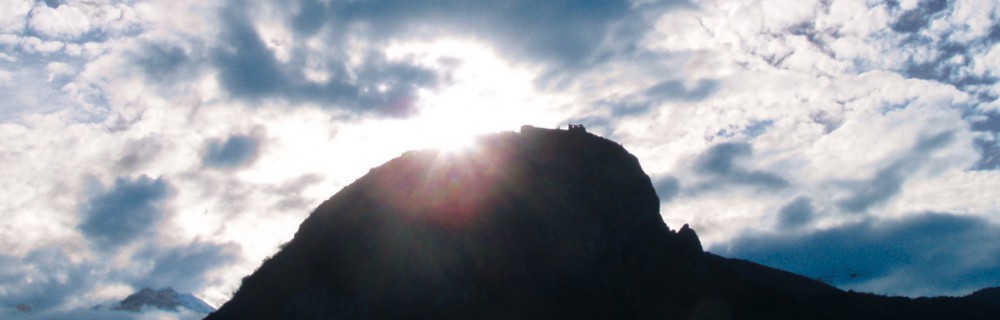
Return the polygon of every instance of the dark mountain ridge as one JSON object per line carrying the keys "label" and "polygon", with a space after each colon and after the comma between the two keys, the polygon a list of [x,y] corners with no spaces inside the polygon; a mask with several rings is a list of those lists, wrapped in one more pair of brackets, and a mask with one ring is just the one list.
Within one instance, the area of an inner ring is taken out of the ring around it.
{"label": "dark mountain ridge", "polygon": [[811,279],[741,260],[727,259],[703,252],[697,234],[686,225],[675,231],[665,225],[659,213],[659,199],[637,159],[617,143],[588,133],[580,126],[558,131],[524,126],[519,133],[510,132],[482,137],[475,148],[461,154],[432,151],[409,152],[373,170],[320,205],[300,226],[293,239],[245,279],[233,298],[205,319],[530,318],[661,318],[735,319],[969,318],[996,319],[998,307],[976,300],[956,298],[926,299],[889,298],[845,292]]}

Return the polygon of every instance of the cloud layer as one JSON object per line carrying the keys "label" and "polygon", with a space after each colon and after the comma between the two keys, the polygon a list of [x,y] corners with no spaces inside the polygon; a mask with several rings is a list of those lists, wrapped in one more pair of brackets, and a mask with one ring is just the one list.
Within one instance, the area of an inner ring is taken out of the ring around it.
{"label": "cloud layer", "polygon": [[461,145],[460,136],[516,128],[522,124],[553,127],[583,122],[590,131],[619,141],[640,158],[660,194],[664,219],[674,227],[690,222],[710,250],[800,272],[848,288],[901,295],[962,294],[976,287],[997,286],[997,265],[970,250],[995,251],[990,233],[999,222],[1000,86],[996,72],[1000,66],[1000,5],[986,1],[691,1],[503,2],[437,1],[432,4],[390,0],[366,1],[35,1],[19,0],[0,3],[0,160],[0,235],[1,315],[18,314],[15,305],[27,304],[39,315],[86,308],[94,301],[123,297],[140,287],[169,285],[195,293],[214,304],[225,301],[241,279],[290,236],[312,207],[373,167],[411,148]]}
{"label": "cloud layer", "polygon": [[997,243],[1000,227],[979,218],[940,213],[923,213],[906,219],[883,221],[868,220],[812,233],[751,234],[736,238],[730,245],[719,250],[720,254],[738,256],[769,265],[780,265],[790,271],[828,282],[838,283],[859,291],[883,290],[886,283],[895,283],[893,294],[925,295],[947,293],[951,295],[963,295],[976,290],[984,283],[1000,277],[1000,266],[986,257],[1000,253],[1000,247]]}

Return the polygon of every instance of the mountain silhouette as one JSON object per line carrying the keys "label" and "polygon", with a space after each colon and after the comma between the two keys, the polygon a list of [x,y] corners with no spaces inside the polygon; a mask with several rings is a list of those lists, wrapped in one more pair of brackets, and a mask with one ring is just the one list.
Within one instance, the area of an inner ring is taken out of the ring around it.
{"label": "mountain silhouette", "polygon": [[139,312],[145,308],[153,308],[174,311],[180,308],[185,308],[194,312],[206,314],[216,310],[200,299],[188,293],[180,293],[169,287],[156,290],[149,288],[145,288],[128,296],[112,308],[115,310]]}
{"label": "mountain silhouette", "polygon": [[995,319],[1000,313],[995,305],[971,298],[892,298],[844,291],[805,277],[741,260],[730,259],[703,252],[697,233],[686,225],[677,230],[670,229],[661,219],[657,194],[637,159],[617,143],[588,133],[581,125],[561,131],[524,126],[519,130],[480,137],[474,149],[452,153],[431,150],[408,152],[374,169],[324,202],[301,224],[293,239],[244,280],[233,298],[205,319],[518,319],[604,318],[627,319],[844,319],[937,318]]}
{"label": "mountain silhouette", "polygon": [[1000,307],[1000,287],[994,287],[990,288],[985,288],[977,291],[965,297],[976,300],[988,303],[996,307]]}

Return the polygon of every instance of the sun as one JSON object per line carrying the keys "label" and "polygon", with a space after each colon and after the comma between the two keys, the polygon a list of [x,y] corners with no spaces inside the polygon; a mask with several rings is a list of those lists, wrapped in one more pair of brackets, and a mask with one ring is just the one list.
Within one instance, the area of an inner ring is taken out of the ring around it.
{"label": "sun", "polygon": [[[296,108],[293,112],[275,105],[269,116],[268,136],[274,137],[268,145],[269,149],[253,167],[238,172],[242,178],[259,183],[283,183],[289,176],[309,172],[326,172],[327,178],[333,181],[351,181],[364,174],[373,166],[394,158],[408,151],[434,149],[452,153],[466,151],[474,147],[479,136],[507,131],[517,131],[523,124],[553,128],[569,117],[568,111],[559,107],[573,104],[573,97],[547,93],[537,89],[533,84],[539,72],[526,66],[504,60],[489,46],[478,42],[458,39],[442,39],[425,42],[401,43],[387,49],[388,59],[421,65],[447,78],[431,88],[420,88],[412,99],[414,113],[401,117],[360,117],[331,126],[326,108]],[[328,170],[332,162],[336,163],[337,170]],[[323,190],[316,188],[317,196]]]}
{"label": "sun", "polygon": [[488,45],[474,41],[461,39],[439,39],[434,41],[398,44],[388,50],[390,58],[416,59],[418,63],[445,74],[448,79],[444,85],[431,89],[423,89],[418,92],[416,114],[395,124],[408,132],[404,138],[412,149],[436,149],[449,152],[455,152],[465,150],[474,145],[476,137],[490,133],[516,130],[523,124],[545,125],[558,123],[559,117],[548,107],[555,104],[544,94],[537,91],[533,84],[537,73],[525,67],[518,67],[504,60]]}
{"label": "sun", "polygon": [[461,119],[453,116],[452,119],[426,119],[426,125],[422,125],[424,135],[426,140],[423,144],[430,148],[450,153],[457,153],[468,149],[473,146],[475,136],[486,133],[479,130],[461,125],[457,125],[452,121],[461,121]]}

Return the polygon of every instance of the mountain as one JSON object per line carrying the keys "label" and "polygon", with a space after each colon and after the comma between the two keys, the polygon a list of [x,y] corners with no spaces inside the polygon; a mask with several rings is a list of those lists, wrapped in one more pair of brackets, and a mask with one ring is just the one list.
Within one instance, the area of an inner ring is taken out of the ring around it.
{"label": "mountain", "polygon": [[145,288],[140,291],[130,295],[113,307],[114,310],[130,311],[139,312],[145,307],[155,308],[163,310],[176,310],[179,308],[184,308],[199,313],[210,313],[216,310],[200,299],[188,293],[179,293],[171,288],[163,288],[158,290],[154,290],[150,288]]}
{"label": "mountain", "polygon": [[728,259],[704,252],[696,232],[686,225],[673,231],[661,219],[657,195],[637,159],[617,143],[588,133],[582,126],[571,126],[569,130],[553,130],[524,126],[519,133],[509,132],[481,137],[476,147],[460,154],[430,150],[409,152],[375,169],[331,197],[306,218],[291,241],[244,280],[233,298],[205,319],[344,319],[431,318],[437,319],[532,318],[782,319],[933,318],[994,319],[1000,312],[988,303],[965,298],[907,299],[844,292],[815,280],[741,260]]}
{"label": "mountain", "polygon": [[988,303],[995,306],[1000,307],[1000,287],[994,287],[990,288],[985,288],[977,291],[965,297],[971,299],[981,301]]}

